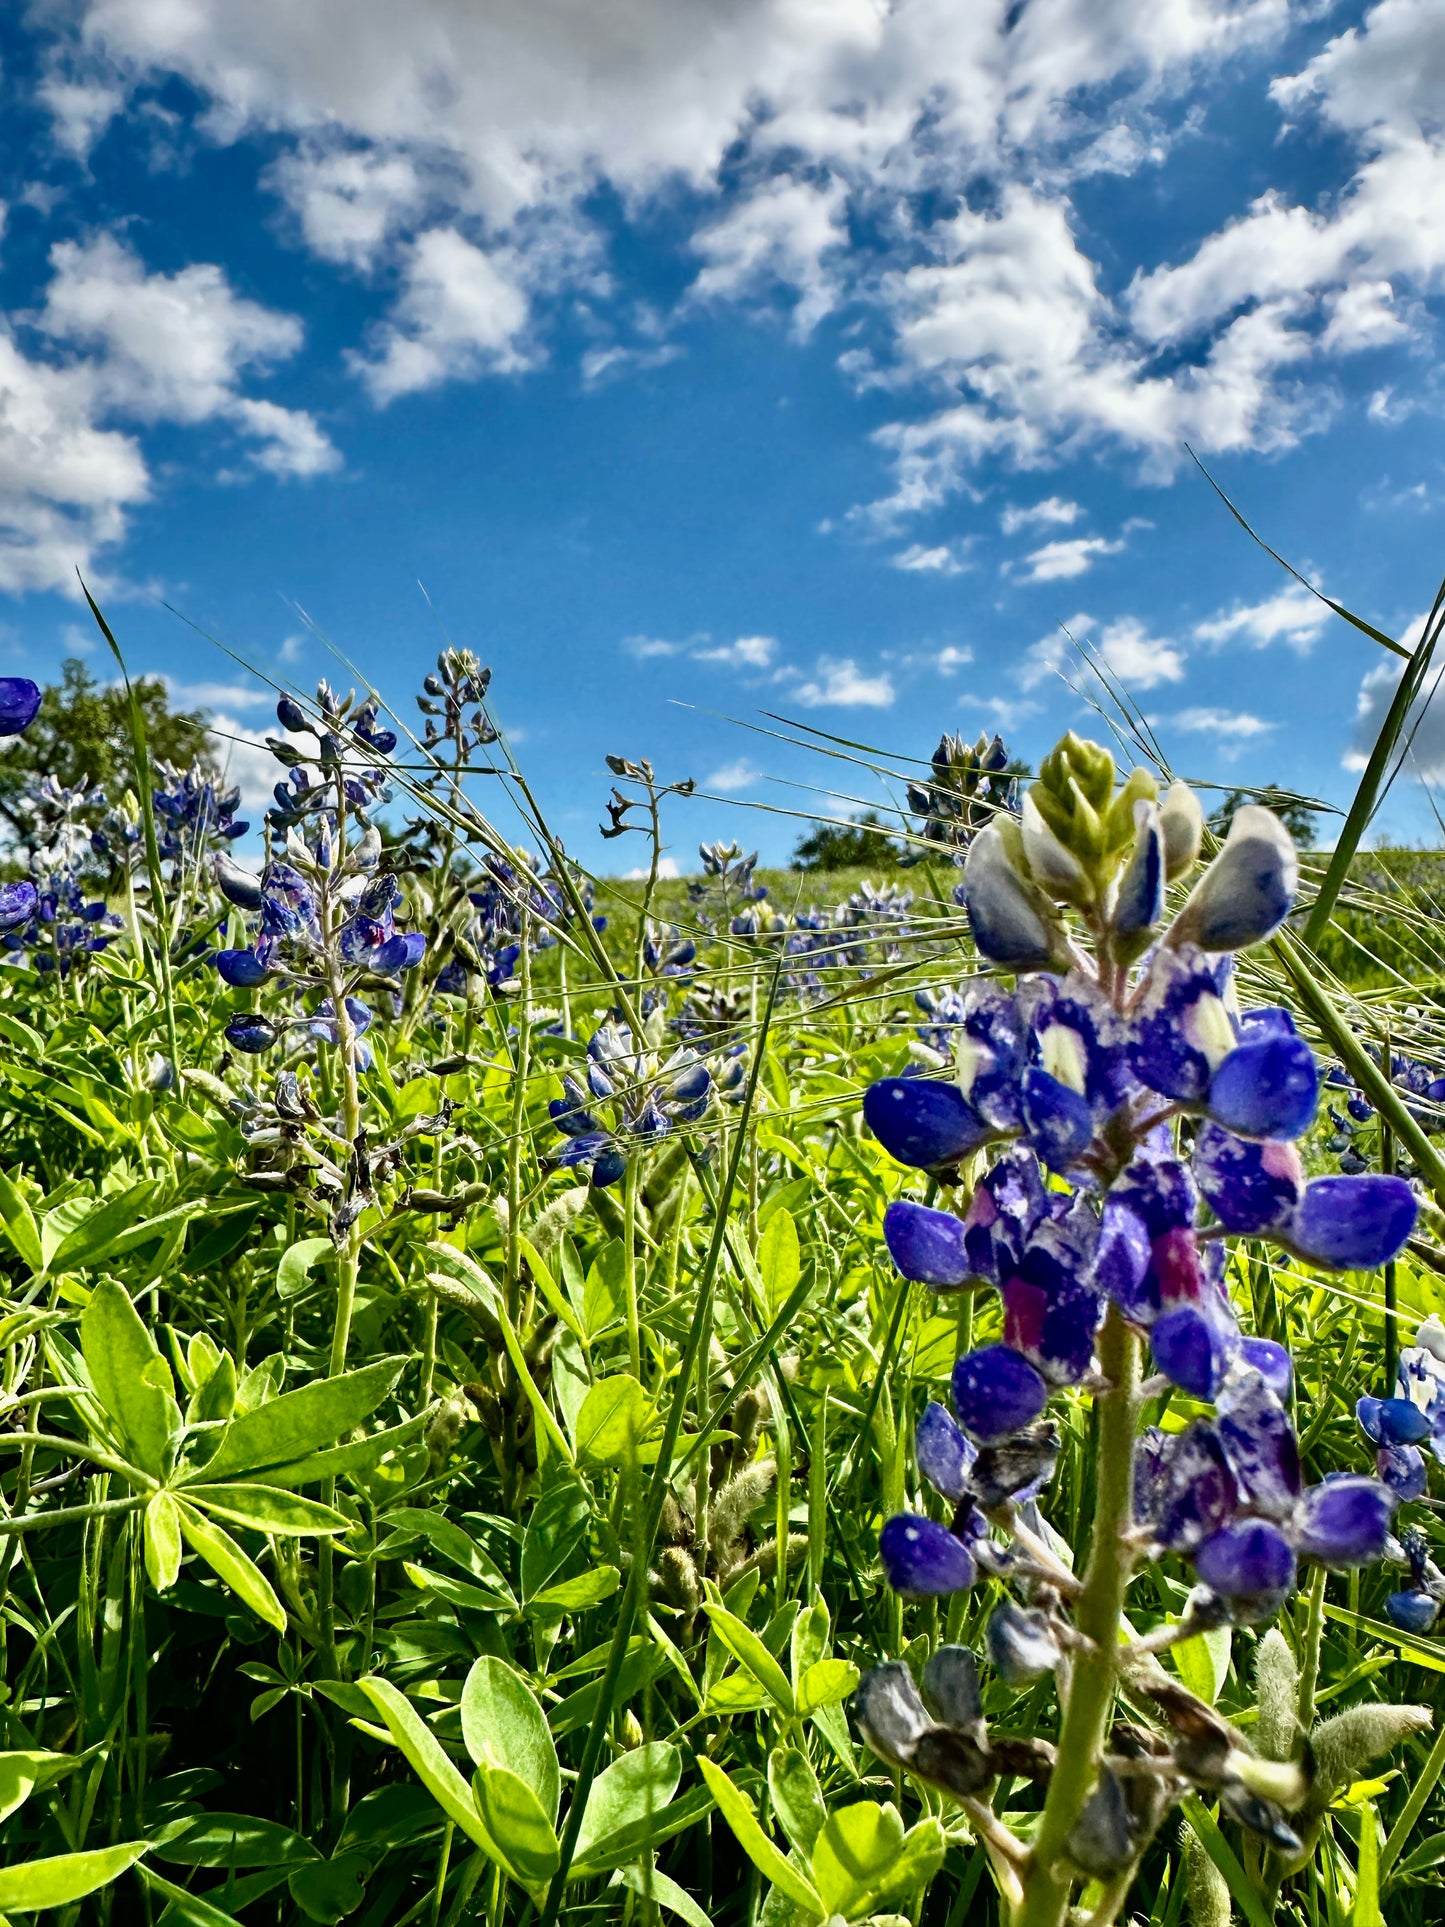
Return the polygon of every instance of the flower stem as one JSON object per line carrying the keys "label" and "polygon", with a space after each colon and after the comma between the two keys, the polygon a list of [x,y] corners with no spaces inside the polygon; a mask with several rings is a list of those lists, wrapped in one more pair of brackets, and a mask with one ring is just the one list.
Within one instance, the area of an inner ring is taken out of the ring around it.
{"label": "flower stem", "polygon": [[1065,1857],[1065,1844],[1097,1777],[1117,1675],[1120,1626],[1132,1560],[1127,1537],[1132,1522],[1134,1433],[1140,1369],[1138,1337],[1112,1305],[1100,1336],[1099,1359],[1112,1388],[1100,1401],[1097,1502],[1093,1538],[1084,1586],[1075,1608],[1075,1625],[1093,1644],[1077,1656],[1054,1769],[1016,1927],[1060,1927],[1066,1916],[1073,1876]]}

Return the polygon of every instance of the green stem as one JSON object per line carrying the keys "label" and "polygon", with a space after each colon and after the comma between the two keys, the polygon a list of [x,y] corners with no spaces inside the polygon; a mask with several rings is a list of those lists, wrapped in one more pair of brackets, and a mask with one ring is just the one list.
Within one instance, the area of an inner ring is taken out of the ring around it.
{"label": "green stem", "polygon": [[641,1382],[640,1334],[636,1275],[636,1230],[639,1177],[639,1159],[635,1155],[627,1159],[624,1183],[623,1281],[629,1366],[633,1378]]}
{"label": "green stem", "polygon": [[1132,1526],[1134,1432],[1140,1375],[1139,1340],[1112,1305],[1100,1336],[1099,1360],[1111,1387],[1100,1402],[1098,1493],[1091,1551],[1083,1589],[1075,1609],[1076,1628],[1093,1643],[1076,1661],[1054,1769],[1016,1927],[1062,1927],[1073,1877],[1065,1856],[1065,1843],[1096,1780],[1115,1687],[1121,1621],[1131,1564],[1126,1540]]}
{"label": "green stem", "polygon": [[1305,1630],[1302,1642],[1302,1665],[1297,1706],[1297,1715],[1301,1730],[1297,1751],[1303,1748],[1304,1739],[1313,1725],[1324,1619],[1324,1597],[1327,1574],[1324,1566],[1316,1566],[1312,1576],[1308,1598]]}

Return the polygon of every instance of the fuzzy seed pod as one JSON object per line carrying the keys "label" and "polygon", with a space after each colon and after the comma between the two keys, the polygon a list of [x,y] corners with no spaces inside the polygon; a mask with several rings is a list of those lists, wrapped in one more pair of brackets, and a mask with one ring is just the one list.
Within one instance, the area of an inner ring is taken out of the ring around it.
{"label": "fuzzy seed pod", "polygon": [[1362,1703],[1318,1724],[1310,1735],[1317,1772],[1310,1805],[1321,1810],[1333,1796],[1364,1775],[1369,1765],[1414,1734],[1430,1728],[1433,1720],[1431,1709],[1420,1705]]}
{"label": "fuzzy seed pod", "polygon": [[1232,1917],[1231,1896],[1226,1882],[1193,1829],[1186,1824],[1182,1827],[1185,1867],[1187,1912],[1191,1927],[1228,1927]]}
{"label": "fuzzy seed pod", "polygon": [[690,1615],[695,1615],[701,1606],[701,1586],[696,1565],[690,1553],[682,1546],[667,1546],[660,1551],[657,1558],[658,1589],[665,1601]]}
{"label": "fuzzy seed pod", "polygon": [[776,1461],[770,1457],[747,1466],[724,1484],[714,1497],[708,1522],[708,1542],[713,1551],[720,1555],[740,1539],[750,1517],[764,1501],[772,1490],[777,1472]]}
{"label": "fuzzy seed pod", "polygon": [[556,1196],[529,1226],[527,1232],[528,1240],[550,1268],[553,1264],[563,1238],[586,1206],[589,1187],[580,1184]]}
{"label": "fuzzy seed pod", "polygon": [[[771,1580],[776,1573],[778,1545],[776,1538],[770,1538],[748,1560],[744,1561],[730,1577],[736,1577],[742,1573],[755,1570],[763,1582]],[[789,1571],[796,1571],[808,1555],[809,1541],[806,1534],[789,1533],[787,1541]]]}
{"label": "fuzzy seed pod", "polygon": [[1298,1670],[1292,1650],[1278,1628],[1271,1628],[1261,1640],[1257,1651],[1255,1673],[1258,1716],[1254,1737],[1259,1753],[1266,1759],[1282,1762],[1293,1758],[1299,1736],[1297,1716],[1298,1694]]}

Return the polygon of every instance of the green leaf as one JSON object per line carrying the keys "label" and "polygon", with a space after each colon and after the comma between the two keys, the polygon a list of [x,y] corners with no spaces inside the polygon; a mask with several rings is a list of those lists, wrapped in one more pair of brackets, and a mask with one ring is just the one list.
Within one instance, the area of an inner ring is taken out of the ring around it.
{"label": "green leaf", "polygon": [[572,1476],[562,1476],[545,1486],[530,1515],[524,1535],[520,1563],[521,1592],[524,1603],[554,1577],[585,1538],[591,1515],[591,1504],[585,1487]]}
{"label": "green leaf", "polygon": [[1445,1830],[1427,1836],[1396,1868],[1396,1878],[1403,1878],[1428,1871],[1445,1861]]}
{"label": "green leaf", "polygon": [[893,1896],[909,1899],[937,1873],[945,1858],[947,1839],[942,1824],[937,1818],[930,1817],[915,1824],[905,1836],[902,1848],[887,1871],[880,1897]]}
{"label": "green leaf", "polygon": [[796,1701],[798,1716],[807,1718],[823,1707],[842,1703],[856,1688],[860,1679],[859,1669],[851,1662],[835,1658],[828,1658],[816,1662],[807,1669],[797,1689]]}
{"label": "green leaf", "polygon": [[158,1189],[154,1183],[144,1182],[94,1205],[60,1243],[50,1259],[49,1269],[53,1275],[79,1269],[107,1254],[120,1236],[143,1221]]}
{"label": "green leaf", "polygon": [[472,1667],[463,1686],[460,1711],[463,1741],[475,1766],[502,1765],[518,1773],[535,1792],[549,1821],[555,1824],[560,1797],[560,1770],[555,1746],[543,1710],[528,1686],[512,1668],[497,1657],[483,1656]]}
{"label": "green leaf", "polygon": [[621,1239],[612,1239],[597,1255],[588,1271],[582,1295],[582,1321],[585,1338],[590,1345],[623,1319],[625,1296],[623,1281],[625,1260]]}
{"label": "green leaf", "polygon": [[831,1814],[819,1834],[811,1856],[812,1876],[827,1913],[851,1919],[871,1911],[873,1902],[885,1887],[887,1874],[903,1845],[905,1827],[896,1806],[860,1800]]}
{"label": "green leaf", "polygon": [[500,1853],[503,1866],[537,1899],[561,1863],[558,1837],[533,1789],[514,1772],[502,1766],[479,1765],[474,1781],[477,1801],[484,1825]]}
{"label": "green leaf", "polygon": [[790,1646],[791,1675],[795,1691],[808,1667],[829,1656],[831,1623],[828,1608],[820,1590],[815,1592],[813,1603],[797,1615],[792,1628]]}
{"label": "green leaf", "polygon": [[403,1568],[411,1582],[420,1590],[432,1593],[449,1604],[464,1610],[504,1612],[516,1611],[515,1598],[457,1579],[452,1575],[435,1572],[410,1561],[403,1561]]}
{"label": "green leaf", "polygon": [[740,1668],[717,1680],[706,1690],[705,1705],[708,1712],[727,1717],[743,1712],[762,1710],[772,1704],[768,1694],[750,1673]]}
{"label": "green leaf", "polygon": [[594,1607],[614,1595],[620,1588],[620,1573],[617,1567],[605,1564],[594,1567],[575,1577],[555,1583],[534,1594],[527,1605],[527,1612],[541,1616],[579,1612]]}
{"label": "green leaf", "polygon": [[267,1485],[207,1483],[187,1487],[187,1499],[205,1510],[256,1531],[287,1536],[299,1536],[339,1533],[349,1530],[352,1522],[334,1508]]}
{"label": "green leaf", "polygon": [[336,1852],[362,1851],[375,1863],[387,1852],[438,1830],[442,1823],[435,1803],[424,1790],[409,1783],[382,1785],[364,1796],[350,1809],[337,1844]]}
{"label": "green leaf", "polygon": [[498,1860],[498,1852],[480,1816],[470,1788],[437,1739],[403,1694],[387,1680],[372,1676],[358,1683],[381,1717],[389,1733],[429,1793],[452,1822],[492,1859]]}
{"label": "green leaf", "polygon": [[0,1752],[0,1821],[6,1818],[23,1804],[37,1786],[47,1784],[73,1769],[79,1762],[74,1756],[41,1750]]}
{"label": "green leaf", "polygon": [[89,1377],[102,1406],[121,1431],[127,1453],[140,1468],[157,1478],[162,1475],[170,1439],[180,1430],[181,1415],[173,1394],[174,1382],[169,1369],[124,1289],[111,1279],[103,1279],[92,1294],[80,1323],[81,1348]]}
{"label": "green leaf", "polygon": [[[383,1459],[413,1443],[424,1431],[429,1415],[425,1410],[399,1425],[282,1465],[248,1469],[248,1481],[279,1487],[288,1487],[346,1476],[361,1477],[377,1468]],[[211,1469],[202,1467],[202,1476]]]}
{"label": "green leaf", "polygon": [[411,1530],[425,1537],[436,1551],[460,1567],[485,1588],[497,1593],[515,1607],[516,1602],[510,1586],[500,1566],[473,1537],[460,1526],[439,1513],[417,1507],[397,1507],[386,1514],[382,1524],[394,1530]]}
{"label": "green leaf", "polygon": [[698,1766],[719,1809],[742,1848],[764,1876],[811,1918],[822,1919],[828,1911],[810,1877],[781,1853],[759,1824],[751,1801],[716,1763],[699,1753]]}
{"label": "green leaf", "polygon": [[395,1384],[406,1361],[400,1358],[385,1358],[370,1365],[284,1393],[234,1418],[214,1456],[195,1474],[209,1483],[226,1476],[294,1465],[347,1440],[350,1433],[376,1410]]}
{"label": "green leaf", "polygon": [[1255,1886],[1251,1883],[1222,1833],[1214,1817],[1197,1797],[1188,1796],[1181,1803],[1181,1811],[1226,1882],[1235,1902],[1253,1927],[1274,1927],[1271,1915]]}
{"label": "green leaf", "polygon": [[198,1382],[198,1389],[189,1404],[187,1415],[188,1423],[201,1424],[223,1421],[232,1417],[236,1403],[237,1381],[234,1361],[229,1354],[223,1354],[203,1380]]}
{"label": "green leaf", "polygon": [[796,1710],[794,1696],[786,1674],[759,1637],[738,1617],[719,1604],[705,1602],[703,1608],[720,1642],[759,1683],[785,1717],[792,1718]]}
{"label": "green leaf", "polygon": [[1385,1927],[1380,1904],[1380,1834],[1377,1813],[1373,1804],[1367,1802],[1361,1808],[1355,1894],[1350,1916],[1351,1927]]}
{"label": "green leaf", "polygon": [[325,1257],[336,1255],[333,1240],[328,1237],[301,1240],[291,1245],[283,1254],[278,1265],[276,1282],[278,1296],[284,1301],[297,1297],[306,1288],[312,1268]]}
{"label": "green leaf", "polygon": [[349,1853],[296,1870],[289,1877],[287,1885],[292,1898],[304,1914],[327,1927],[331,1927],[357,1910],[365,1898],[367,1882],[371,1873],[371,1862],[360,1853]]}
{"label": "green leaf", "polygon": [[583,1399],[575,1427],[577,1458],[601,1465],[629,1466],[635,1464],[640,1445],[657,1424],[657,1412],[638,1381],[628,1374],[616,1374],[594,1383]]}
{"label": "green leaf", "polygon": [[1211,1705],[1215,1703],[1227,1677],[1230,1665],[1232,1628],[1223,1626],[1178,1642],[1170,1649],[1176,1670],[1184,1684],[1198,1697]]}
{"label": "green leaf", "polygon": [[611,1885],[625,1887],[642,1898],[650,1900],[676,1914],[690,1927],[714,1927],[711,1919],[686,1890],[668,1876],[644,1861],[617,1869]]}
{"label": "green leaf", "polygon": [[768,1783],[774,1811],[792,1846],[806,1859],[810,1859],[819,1834],[827,1821],[827,1811],[813,1766],[807,1754],[797,1747],[783,1746],[774,1749],[768,1758]]}
{"label": "green leaf", "polygon": [[20,1256],[33,1272],[38,1274],[45,1268],[40,1233],[31,1207],[7,1173],[0,1171],[0,1219],[11,1242]]}
{"label": "green leaf", "polygon": [[236,1542],[219,1527],[207,1520],[189,1504],[182,1501],[178,1506],[181,1528],[186,1540],[237,1596],[261,1619],[283,1634],[288,1626],[285,1610],[265,1577]]}
{"label": "green leaf", "polygon": [[625,1752],[593,1781],[578,1833],[572,1876],[605,1869],[608,1842],[627,1829],[647,1829],[671,1802],[680,1778],[681,1757],[675,1745],[656,1741]]}
{"label": "green leaf", "polygon": [[32,1860],[0,1869],[0,1913],[28,1912],[64,1906],[110,1884],[147,1852],[149,1842],[135,1841],[101,1849]]}
{"label": "green leaf", "polygon": [[299,1865],[318,1860],[318,1850],[305,1838],[275,1821],[234,1813],[207,1813],[191,1820],[169,1838],[158,1841],[152,1851],[168,1862],[208,1868],[246,1868]]}
{"label": "green leaf", "polygon": [[178,1576],[182,1550],[179,1510],[173,1497],[168,1492],[162,1491],[155,1494],[146,1506],[144,1518],[144,1554],[147,1573],[156,1591],[168,1591]]}
{"label": "green leaf", "polygon": [[800,1279],[801,1261],[798,1233],[792,1216],[786,1209],[780,1208],[771,1216],[759,1242],[757,1260],[763,1283],[763,1293],[770,1319],[775,1318]]}

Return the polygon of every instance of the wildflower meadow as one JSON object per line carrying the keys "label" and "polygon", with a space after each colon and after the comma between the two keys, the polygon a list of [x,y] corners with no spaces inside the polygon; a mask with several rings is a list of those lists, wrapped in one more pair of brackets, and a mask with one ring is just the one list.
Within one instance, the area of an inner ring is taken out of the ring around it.
{"label": "wildflower meadow", "polygon": [[[1431,866],[1362,855],[1371,819],[1397,772],[1445,617],[1442,598],[1412,651],[1356,622],[1406,666],[1353,804],[1315,855],[1259,800],[1216,818],[1104,670],[1088,683],[1096,716],[1027,772],[969,716],[906,768],[831,738],[828,753],[893,785],[896,862],[855,878],[763,877],[740,843],[706,845],[681,883],[660,862],[685,837],[691,780],[620,745],[599,810],[633,880],[589,876],[569,857],[493,716],[488,668],[449,645],[418,693],[277,689],[274,798],[252,824],[213,767],[157,758],[136,700],[124,784],[32,780],[31,837],[0,888],[0,1340],[0,1914],[71,1923],[539,1927],[611,1921],[714,1927],[1424,1923],[1445,1918],[1445,1638],[1440,1464],[1445,1461],[1445,937]],[[22,739],[42,692],[0,681],[0,734]],[[503,836],[495,796],[526,826]]]}

